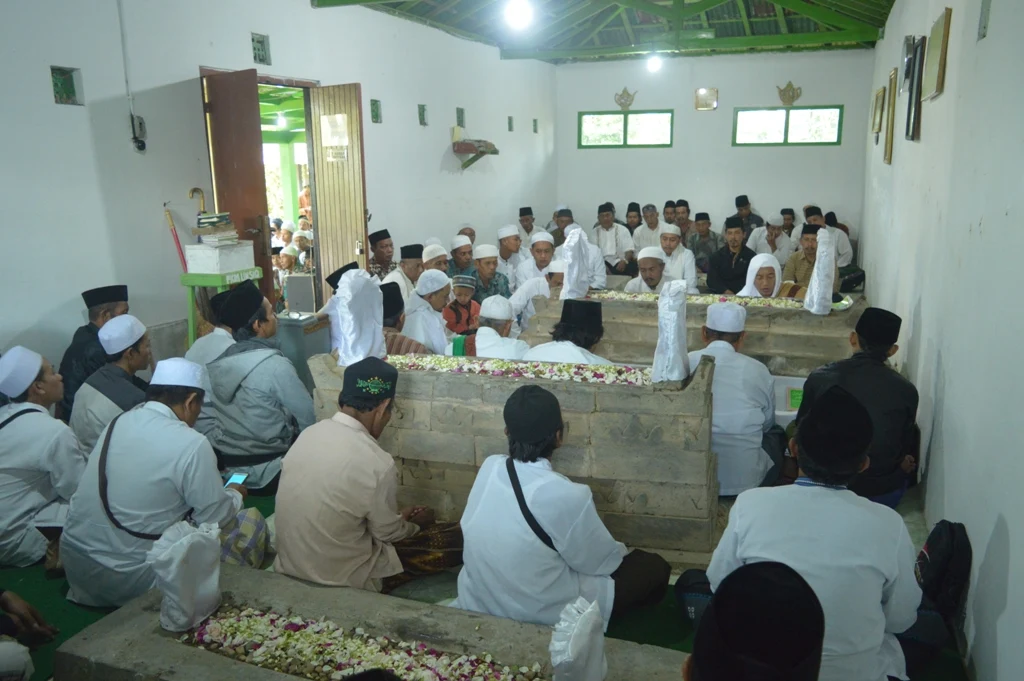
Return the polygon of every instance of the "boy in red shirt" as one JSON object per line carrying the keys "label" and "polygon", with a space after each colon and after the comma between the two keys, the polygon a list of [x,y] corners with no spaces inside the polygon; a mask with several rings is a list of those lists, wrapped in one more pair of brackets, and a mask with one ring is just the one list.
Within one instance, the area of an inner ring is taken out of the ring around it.
{"label": "boy in red shirt", "polygon": [[481,305],[472,299],[475,291],[475,279],[471,276],[456,275],[452,280],[452,291],[456,299],[445,307],[442,313],[448,329],[460,335],[467,335],[475,331],[478,327],[478,319]]}

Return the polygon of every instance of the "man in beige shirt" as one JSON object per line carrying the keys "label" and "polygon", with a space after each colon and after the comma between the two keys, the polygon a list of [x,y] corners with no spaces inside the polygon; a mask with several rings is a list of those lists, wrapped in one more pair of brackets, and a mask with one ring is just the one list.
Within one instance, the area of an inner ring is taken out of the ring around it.
{"label": "man in beige shirt", "polygon": [[[817,254],[817,236],[820,226],[812,224],[804,224],[800,240],[800,249],[788,258],[783,271],[783,282],[793,282],[805,288],[809,285]],[[833,279],[833,291],[838,292],[841,285],[837,267]]]}
{"label": "man in beige shirt", "polygon": [[[384,592],[413,577],[461,564],[462,534],[456,524],[434,524],[434,512],[424,506],[397,510],[398,471],[393,457],[379,446],[377,441],[391,417],[398,374],[396,368],[372,356],[346,368],[338,412],[329,420],[321,421],[303,431],[282,461],[282,474],[276,501],[277,556],[274,571],[327,586],[346,586]],[[404,550],[409,549],[408,558],[403,560]]]}

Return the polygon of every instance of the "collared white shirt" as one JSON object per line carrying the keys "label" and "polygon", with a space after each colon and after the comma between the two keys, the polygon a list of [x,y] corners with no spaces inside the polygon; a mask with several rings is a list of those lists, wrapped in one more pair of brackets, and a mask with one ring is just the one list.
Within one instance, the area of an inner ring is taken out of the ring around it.
{"label": "collared white shirt", "polygon": [[[607,270],[605,266],[605,260],[599,247],[587,241],[587,254],[588,284],[590,289],[605,289],[607,286]],[[555,259],[564,261],[564,245],[555,248]]]}
{"label": "collared white shirt", "polygon": [[513,308],[513,315],[520,320],[513,324],[513,328],[509,338],[518,338],[524,330],[528,328],[529,322],[536,312],[532,300],[536,297],[542,297],[549,298],[551,294],[549,285],[546,277],[542,275],[528,280],[519,285],[509,300]]}
{"label": "collared white shirt", "polygon": [[768,240],[767,231],[767,227],[756,227],[751,233],[746,245],[757,254],[770,254],[775,256],[780,263],[784,263],[797,248],[797,244],[788,236],[783,231],[776,239],[776,248],[773,250]]}
{"label": "collared white shirt", "polygon": [[558,363],[601,365],[612,365],[611,361],[583,349],[568,341],[552,341],[531,348],[523,357],[523,361],[534,361]]}
{"label": "collared white shirt", "polygon": [[632,236],[635,248],[635,252],[637,256],[643,248],[650,247],[661,248],[661,230],[663,225],[659,222],[658,227],[652,230],[648,226],[645,221],[637,227]]}
{"label": "collared white shirt", "polygon": [[662,278],[657,287],[653,289],[648,286],[641,276],[636,277],[630,280],[626,285],[624,289],[624,293],[660,293],[667,282],[674,281],[677,279],[667,274],[663,274]]}
{"label": "collared white shirt", "polygon": [[842,230],[837,227],[827,227],[832,238],[836,246],[836,259],[837,267],[846,267],[852,264],[853,258],[853,249],[848,235]]}
{"label": "collared white shirt", "polygon": [[894,634],[906,631],[916,620],[922,594],[914,574],[916,554],[904,521],[895,511],[846,490],[802,485],[803,479],[794,485],[751,490],[740,495],[731,510],[728,525],[707,570],[713,590],[738,567],[754,562],[777,561],[792,567],[807,581],[820,600],[826,622],[823,653],[819,681],[885,681],[889,677],[907,679],[903,652]]}
{"label": "collared white shirt", "polygon": [[602,250],[602,256],[608,264],[614,267],[617,263],[626,259],[626,253],[636,250],[633,238],[626,227],[614,222],[612,227],[607,230],[599,226],[593,229],[594,242]]}
{"label": "collared white shirt", "polygon": [[696,367],[704,354],[715,358],[715,368],[712,388],[714,399],[712,418],[712,449],[718,458],[719,495],[732,496],[760,485],[771,465],[771,460],[762,447],[762,437],[775,423],[774,381],[766,366],[757,360],[737,352],[729,342],[715,340],[702,350],[688,353],[690,367]]}
{"label": "collared white shirt", "polygon": [[518,266],[524,259],[522,252],[511,253],[508,260],[502,259],[499,251],[497,272],[505,275],[509,282],[510,292],[514,292],[517,287],[516,274],[516,270]]}
{"label": "collared white shirt", "polygon": [[[112,514],[124,526],[136,532],[160,535],[190,512],[195,524],[213,523],[223,527],[232,521],[243,504],[238,491],[226,489],[217,468],[216,458],[208,440],[179,419],[170,408],[159,402],[149,401],[126,413],[118,421],[113,432],[107,458],[108,498]],[[68,599],[81,604],[100,607],[119,606],[156,586],[155,575],[146,561],[146,553],[153,547],[154,541],[136,538],[115,527],[106,516],[99,495],[99,450],[89,460],[77,491],[72,498],[61,541],[61,554],[70,587]]]}
{"label": "collared white shirt", "polygon": [[414,295],[410,300],[406,312],[406,318],[402,332],[405,336],[421,343],[435,354],[444,354],[449,334],[442,313],[435,310],[420,295]]}
{"label": "collared white shirt", "polygon": [[687,294],[699,295],[695,255],[681,243],[671,255],[666,255],[666,261],[665,274],[686,282],[687,288]]}
{"label": "collared white shirt", "polygon": [[[526,342],[510,338],[501,337],[495,329],[483,326],[475,333],[476,357],[510,360],[521,360],[530,347]],[[449,342],[445,354],[449,356],[453,355],[453,344]]]}
{"label": "collared white shirt", "polygon": [[381,283],[397,283],[401,290],[404,302],[408,304],[410,299],[415,293],[415,284],[404,272],[401,267],[398,267],[384,278]]}
{"label": "collared white shirt", "polygon": [[547,267],[541,269],[536,266],[535,260],[532,255],[524,257],[521,263],[517,266],[515,274],[516,284],[517,288],[521,286],[528,280],[543,276],[549,271]]}
{"label": "collared white shirt", "polygon": [[598,604],[607,628],[614,599],[615,584],[611,577],[628,551],[623,544],[614,540],[598,516],[590,488],[553,471],[550,460],[542,459],[533,463],[514,462],[526,503],[538,523],[551,538],[556,550],[549,549],[531,530],[519,508],[506,466],[507,456],[495,455],[486,459],[476,477],[461,522],[465,542],[463,551],[464,565],[458,579],[458,597],[454,607],[551,627],[558,622],[563,607],[581,596]]}
{"label": "collared white shirt", "polygon": [[0,424],[21,411],[29,411],[10,422],[0,431],[0,544],[0,567],[28,567],[44,557],[49,542],[36,530],[36,526],[63,527],[69,501],[76,490],[85,467],[88,453],[80,445],[70,428],[61,421],[52,417],[43,407],[27,402],[0,407]]}
{"label": "collared white shirt", "polygon": [[530,240],[534,234],[536,234],[542,231],[546,231],[546,229],[535,222],[532,230],[528,234],[521,224],[518,225],[518,229],[521,242],[521,248],[525,248],[528,249],[530,244]]}

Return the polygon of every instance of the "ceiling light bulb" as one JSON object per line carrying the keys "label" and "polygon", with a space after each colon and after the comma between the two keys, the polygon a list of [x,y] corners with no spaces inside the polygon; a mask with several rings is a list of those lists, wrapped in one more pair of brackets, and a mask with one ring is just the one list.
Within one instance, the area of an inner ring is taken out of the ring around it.
{"label": "ceiling light bulb", "polygon": [[653,73],[657,72],[661,69],[662,65],[662,59],[656,55],[652,55],[647,61],[647,68],[649,72]]}
{"label": "ceiling light bulb", "polygon": [[504,16],[506,22],[513,30],[521,30],[532,24],[533,14],[533,9],[528,0],[509,0],[505,7]]}
{"label": "ceiling light bulb", "polygon": [[287,124],[286,118],[283,113],[278,113],[276,119],[276,123],[278,128],[285,128]]}
{"label": "ceiling light bulb", "polygon": [[702,96],[707,94],[707,89],[705,88],[699,88],[698,90],[698,94]]}

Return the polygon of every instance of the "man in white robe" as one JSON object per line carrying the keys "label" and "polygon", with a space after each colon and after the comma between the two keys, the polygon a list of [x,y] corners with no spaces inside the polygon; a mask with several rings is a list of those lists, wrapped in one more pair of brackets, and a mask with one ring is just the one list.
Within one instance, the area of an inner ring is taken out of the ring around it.
{"label": "man in white robe", "polygon": [[554,257],[554,238],[549,232],[537,231],[531,239],[530,254],[516,269],[516,284],[517,288],[530,279],[542,276],[547,273],[547,269]]}
{"label": "man in white robe", "polygon": [[402,332],[405,336],[421,343],[434,354],[444,354],[448,339],[448,333],[442,311],[448,303],[448,298],[451,291],[451,281],[446,274],[438,270],[428,270],[419,277],[414,295],[409,302],[405,312],[406,318]]}
{"label": "man in white robe", "polygon": [[531,207],[521,207],[519,210],[519,223],[518,232],[522,243],[529,244],[534,233],[541,230],[535,226],[535,218]]}
{"label": "man in white robe", "polygon": [[497,272],[504,275],[509,282],[510,292],[514,293],[516,286],[516,269],[526,257],[521,253],[522,240],[519,234],[519,228],[515,225],[506,225],[498,230],[498,247],[499,251]]}
{"label": "man in white robe", "polygon": [[659,219],[659,214],[657,208],[653,204],[649,204],[643,207],[643,214],[644,224],[640,225],[634,232],[632,236],[635,248],[638,251],[647,247],[660,247],[661,225]]}
{"label": "man in white robe", "polygon": [[501,296],[492,296],[481,302],[478,332],[472,336],[458,336],[447,346],[445,354],[452,356],[474,356],[480,358],[487,358],[511,360],[520,360],[530,347],[525,341],[509,338],[514,322],[514,311],[511,301]]}
{"label": "man in white robe", "polygon": [[[590,289],[601,290],[607,288],[607,269],[603,254],[599,246],[591,243],[584,230],[579,224],[574,222],[565,228],[566,237],[576,230],[580,230],[582,239],[586,242],[587,254],[588,285]],[[555,260],[564,260],[564,253],[565,245],[555,248]]]}
{"label": "man in white robe", "polygon": [[0,356],[0,392],[13,401],[0,409],[0,510],[0,567],[25,567],[35,564],[47,555],[49,542],[54,542],[52,551],[56,568],[56,538],[64,524],[70,499],[76,490],[85,467],[87,454],[69,427],[49,414],[49,409],[63,399],[63,381],[50,362],[36,353],[21,346],[15,346]]}
{"label": "man in white robe", "polygon": [[634,258],[635,246],[629,231],[625,226],[615,221],[614,205],[609,202],[598,207],[598,226],[593,229],[594,241],[601,251],[606,267],[606,272],[614,274],[626,274],[630,263]]}
{"label": "man in white robe", "polygon": [[746,309],[735,303],[716,303],[708,307],[706,323],[702,328],[702,338],[707,345],[705,349],[689,353],[690,367],[696,367],[703,355],[710,355],[716,360],[712,389],[715,397],[712,416],[712,449],[718,456],[719,495],[732,496],[762,485],[771,485],[778,476],[783,457],[782,440],[775,428],[775,407],[774,380],[765,365],[754,358],[740,354],[745,334]]}
{"label": "man in white robe", "polygon": [[779,262],[785,262],[796,249],[798,244],[783,231],[783,219],[780,215],[772,218],[765,226],[753,228],[746,246],[758,254],[773,254]]}
{"label": "man in white robe", "polygon": [[751,297],[772,298],[776,297],[782,285],[782,270],[779,262],[774,255],[762,253],[752,259],[748,268],[746,284],[737,294],[738,297]]}
{"label": "man in white robe", "polygon": [[624,292],[629,293],[660,293],[663,287],[667,282],[677,280],[665,273],[665,260],[664,251],[659,247],[644,247],[638,255],[639,275],[627,283]]}
{"label": "man in white robe", "polygon": [[529,326],[529,322],[535,314],[533,299],[537,297],[551,298],[551,289],[563,286],[566,267],[566,262],[559,260],[552,260],[546,269],[546,273],[524,281],[509,300],[513,308],[513,313],[517,321],[513,326],[510,338],[518,338]]}
{"label": "man in white robe", "polygon": [[846,232],[835,226],[828,225],[820,207],[811,205],[806,207],[804,211],[807,223],[817,225],[827,229],[835,244],[836,258],[836,264],[838,268],[849,267],[853,262],[853,249],[849,237]]}
{"label": "man in white robe", "polygon": [[[454,607],[551,627],[558,621],[564,606],[580,597],[597,602],[606,627],[610,619],[642,605],[658,603],[665,591],[671,568],[659,555],[630,550],[611,536],[598,515],[589,486],[573,482],[552,469],[565,430],[559,404],[553,393],[533,384],[518,388],[503,407],[510,455],[488,456],[476,477],[461,522],[464,538],[464,567],[458,578],[458,597]],[[528,512],[540,530],[535,532],[527,520]],[[516,486],[520,488],[524,503],[517,503]]]}
{"label": "man in white robe", "polygon": [[[332,295],[317,313],[318,320],[328,319],[330,324],[332,350],[337,348],[340,342],[340,329],[338,317],[338,301],[335,294],[342,276],[348,271],[359,269],[358,262],[351,262],[340,268],[325,278],[326,283],[331,287]],[[230,327],[225,327],[230,335]],[[193,359],[188,356],[186,352],[186,359]]]}
{"label": "man in white robe", "polygon": [[663,225],[661,239],[661,247],[665,257],[665,274],[678,280],[682,280],[686,282],[688,294],[697,295],[699,291],[697,284],[697,271],[695,257],[693,253],[682,244],[682,229],[676,225]]}
{"label": "man in white robe", "polygon": [[608,360],[589,351],[600,342],[603,335],[603,325],[601,302],[585,300],[564,299],[560,321],[552,331],[552,341],[534,347],[524,355],[523,360],[530,361],[599,365],[613,364]]}
{"label": "man in white robe", "polygon": [[383,279],[382,283],[388,283],[393,282],[398,284],[402,291],[406,304],[415,292],[415,285],[423,271],[423,257],[424,247],[418,243],[401,247],[400,251],[401,259],[397,268]]}
{"label": "man in white robe", "polygon": [[173,358],[158,363],[144,404],[118,417],[105,431],[99,447],[89,459],[78,489],[72,499],[60,546],[70,588],[68,599],[83,605],[99,607],[119,607],[156,586],[156,577],[145,556],[162,533],[188,516],[197,524],[212,523],[224,528],[237,519],[247,490],[241,484],[224,487],[209,440],[192,429],[202,408],[203,367],[183,359]]}
{"label": "man in white robe", "polygon": [[335,297],[338,301],[336,318],[338,327],[339,344],[333,350],[337,352],[337,366],[350,366],[368,357],[382,358],[386,355],[385,338],[383,332],[383,294],[381,288],[386,283],[380,282],[363,270],[354,270],[341,277]]}

